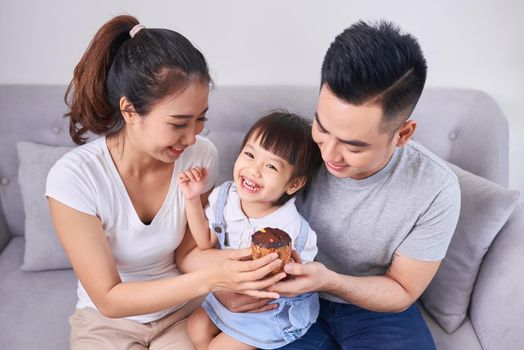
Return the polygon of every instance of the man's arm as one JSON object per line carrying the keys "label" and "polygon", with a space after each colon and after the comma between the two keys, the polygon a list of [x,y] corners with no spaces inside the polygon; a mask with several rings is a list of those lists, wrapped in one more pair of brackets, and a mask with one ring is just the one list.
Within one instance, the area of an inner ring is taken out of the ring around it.
{"label": "man's arm", "polygon": [[285,265],[285,272],[293,276],[293,279],[278,283],[269,289],[282,295],[297,295],[314,291],[322,291],[331,293],[350,303],[369,310],[379,312],[400,312],[406,309],[416,301],[431,281],[440,265],[440,261],[430,262],[414,260],[396,251],[389,269],[385,275],[358,277],[339,274],[326,268],[323,264],[316,262],[303,265],[295,263]]}
{"label": "man's arm", "polygon": [[[399,312],[404,310],[414,303],[427,287],[436,273],[450,241],[458,220],[460,209],[460,189],[457,181],[453,178],[436,196],[428,209],[393,256],[389,267],[385,275],[359,277],[339,274],[326,268],[323,264],[316,262],[303,265],[292,263],[285,265],[285,272],[296,277],[292,280],[279,282],[269,290],[285,295],[296,295],[312,291],[324,291],[335,295],[348,302],[372,311],[383,312]],[[400,250],[421,256],[419,260],[403,255]]]}

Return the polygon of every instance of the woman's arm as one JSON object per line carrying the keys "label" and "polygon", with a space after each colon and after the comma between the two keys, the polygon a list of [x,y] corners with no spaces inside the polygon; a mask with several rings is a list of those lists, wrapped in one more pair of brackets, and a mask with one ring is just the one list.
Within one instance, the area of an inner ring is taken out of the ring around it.
{"label": "woman's arm", "polygon": [[108,317],[125,317],[150,313],[166,309],[212,291],[225,289],[265,297],[279,294],[261,291],[283,277],[258,281],[278,265],[279,261],[275,256],[248,262],[238,261],[246,251],[234,251],[203,269],[179,276],[161,280],[137,282],[122,282],[117,271],[115,262],[100,221],[97,217],[77,211],[49,197],[49,204],[54,225],[58,236],[72,264],[74,271],[90,297],[101,313]]}

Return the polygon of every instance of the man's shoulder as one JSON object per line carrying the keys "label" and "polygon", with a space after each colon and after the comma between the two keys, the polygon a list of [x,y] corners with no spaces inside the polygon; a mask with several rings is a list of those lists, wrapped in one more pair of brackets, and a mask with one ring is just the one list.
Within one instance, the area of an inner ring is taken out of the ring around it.
{"label": "man's shoulder", "polygon": [[401,162],[404,164],[400,167],[410,177],[409,181],[420,182],[427,184],[431,184],[438,186],[448,186],[458,183],[458,178],[448,165],[445,160],[444,160],[418,142],[411,140],[404,148],[404,153]]}

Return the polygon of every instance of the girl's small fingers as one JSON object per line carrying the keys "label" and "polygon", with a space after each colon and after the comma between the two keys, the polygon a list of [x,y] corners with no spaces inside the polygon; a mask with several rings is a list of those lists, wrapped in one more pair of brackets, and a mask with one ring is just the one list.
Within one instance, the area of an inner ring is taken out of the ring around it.
{"label": "girl's small fingers", "polygon": [[179,184],[183,184],[188,182],[188,180],[187,176],[183,173],[179,174],[178,178],[178,182]]}
{"label": "girl's small fingers", "polygon": [[198,168],[192,168],[191,170],[190,168],[190,173],[197,179],[201,178],[200,177],[200,172]]}
{"label": "girl's small fingers", "polygon": [[293,249],[291,253],[291,256],[293,260],[297,263],[302,263],[302,258],[301,260],[300,256],[297,251]]}
{"label": "girl's small fingers", "polygon": [[189,180],[190,181],[196,181],[196,179],[193,173],[189,170],[187,171],[185,172],[187,173],[185,173]]}

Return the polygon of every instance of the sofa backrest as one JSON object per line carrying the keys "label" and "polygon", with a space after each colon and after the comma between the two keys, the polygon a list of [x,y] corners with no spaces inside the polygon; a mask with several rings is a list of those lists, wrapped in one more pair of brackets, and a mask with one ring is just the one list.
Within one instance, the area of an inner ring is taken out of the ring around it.
{"label": "sofa backrest", "polygon": [[[463,89],[426,89],[412,117],[419,122],[415,139],[443,158],[467,170],[504,186],[508,185],[508,128],[506,119],[494,100],[483,92]],[[68,135],[68,121],[62,117],[66,110],[64,96],[66,85],[0,85],[0,198],[9,231],[13,235],[24,235],[24,214],[19,185],[17,179],[18,165],[16,141],[28,141],[50,145],[73,145]],[[318,87],[290,86],[224,86],[213,89],[210,98],[209,122],[202,134],[214,142],[220,153],[220,181],[230,178],[231,168],[245,133],[257,118],[271,110],[282,108],[312,118],[315,111],[318,93]]]}

